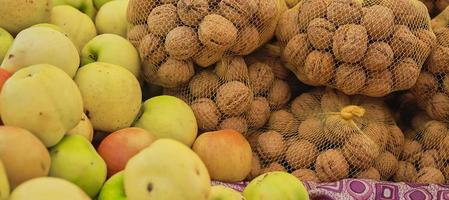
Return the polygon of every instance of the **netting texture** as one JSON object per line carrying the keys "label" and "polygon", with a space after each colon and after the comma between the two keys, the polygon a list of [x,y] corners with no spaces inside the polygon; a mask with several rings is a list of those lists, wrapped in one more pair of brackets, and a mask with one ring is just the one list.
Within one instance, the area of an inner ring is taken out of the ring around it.
{"label": "netting texture", "polygon": [[202,69],[198,68],[198,72],[193,77],[186,85],[174,88],[164,88],[164,94],[178,97],[182,99],[190,105],[196,117],[200,132],[211,131],[225,129],[233,129],[245,135],[264,127],[267,123],[272,111],[285,107],[291,99],[291,89],[287,80],[288,76],[288,72],[280,62],[279,59],[273,57],[253,55],[246,58],[239,56],[225,56],[213,67]]}
{"label": "netting texture", "polygon": [[373,97],[382,97],[396,91],[409,89],[415,84],[422,66],[430,53],[432,33],[430,26],[430,17],[424,4],[416,0],[304,0],[281,15],[276,32],[276,37],[283,45],[283,59],[288,63],[288,67],[304,83],[315,86],[329,86],[349,95],[360,94]]}
{"label": "netting texture", "polygon": [[449,122],[449,74],[448,76],[449,68],[449,28],[445,27],[433,29],[436,36],[435,45],[423,69],[423,71],[420,75],[416,84],[411,90],[416,97],[419,105],[431,118],[442,121]]}
{"label": "netting texture", "polygon": [[272,38],[279,18],[282,11],[287,9],[284,1],[278,0],[130,0],[127,14],[127,18],[131,26],[128,32],[128,38],[139,51],[143,66],[144,77],[147,82],[170,88],[178,87],[189,82],[194,75],[196,66],[207,67],[216,63],[224,56],[247,55]]}
{"label": "netting texture", "polygon": [[269,171],[288,171],[304,181],[331,182],[351,177],[380,180],[390,180],[396,172],[405,136],[395,123],[388,109],[380,99],[361,96],[349,96],[330,88],[325,89],[320,88],[303,94],[293,100],[289,106],[277,111],[272,112],[266,126],[248,137],[254,151],[253,160],[253,166],[250,178]]}
{"label": "netting texture", "polygon": [[447,123],[441,121],[433,120],[423,112],[421,112],[416,114],[412,120],[409,130],[405,131],[405,140],[402,153],[401,153],[397,171],[393,177],[393,180],[399,182],[410,182],[427,184],[431,183],[436,184],[445,184],[449,183],[449,167],[448,163],[449,159],[449,128]]}

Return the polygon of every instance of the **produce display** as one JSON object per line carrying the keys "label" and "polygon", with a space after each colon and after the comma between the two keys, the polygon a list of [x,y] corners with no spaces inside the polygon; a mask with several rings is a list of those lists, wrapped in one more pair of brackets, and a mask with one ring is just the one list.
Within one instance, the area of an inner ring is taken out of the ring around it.
{"label": "produce display", "polygon": [[449,72],[449,8],[446,0],[32,0],[0,0],[0,200],[167,200],[278,200],[338,199],[397,198],[418,199],[426,197],[443,199],[445,184],[449,184]]}
{"label": "produce display", "polygon": [[276,32],[276,37],[283,45],[283,58],[288,64],[288,68],[294,72],[302,82],[315,86],[329,86],[337,89],[349,95],[360,94],[373,97],[383,97],[395,91],[410,89],[417,80],[421,67],[429,54],[431,47],[428,39],[434,35],[431,31],[429,15],[425,6],[420,2],[413,0],[370,0],[366,1],[350,0],[303,0],[298,5],[282,14]]}
{"label": "produce display", "polygon": [[128,33],[128,37],[139,50],[143,66],[142,69],[148,82],[171,88],[187,84],[195,73],[194,64],[204,68],[216,63],[224,56],[247,55],[272,38],[281,12],[287,8],[284,1],[280,0],[226,0],[222,1],[208,0],[159,1],[153,0],[145,1],[139,0],[130,0],[127,17],[132,26]]}

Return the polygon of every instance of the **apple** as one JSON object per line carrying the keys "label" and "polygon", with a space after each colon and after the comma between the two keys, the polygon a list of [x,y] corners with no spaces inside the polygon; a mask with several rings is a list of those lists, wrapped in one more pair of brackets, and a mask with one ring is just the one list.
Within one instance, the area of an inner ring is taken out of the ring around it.
{"label": "apple", "polygon": [[134,126],[142,128],[153,134],[157,138],[168,138],[177,140],[190,147],[196,138],[198,129],[195,116],[190,106],[180,99],[173,96],[162,95],[160,96],[154,97],[145,101],[142,107],[143,112],[139,119],[137,119]]}
{"label": "apple", "polygon": [[98,197],[98,200],[127,200],[126,195],[124,189],[123,179],[124,175],[123,171],[117,173],[108,179],[103,186]]}
{"label": "apple", "polygon": [[132,128],[128,128],[122,129],[112,133],[102,140],[98,148],[98,152],[105,161],[107,165],[109,177],[124,169],[128,160],[143,149],[151,145],[155,140],[154,136],[143,129],[134,127]]}
{"label": "apple", "polygon": [[128,22],[126,17],[127,15],[127,9],[129,0],[115,0],[105,3],[99,10],[96,16],[95,23],[99,34],[107,33],[111,33],[119,35],[126,39],[127,35]]}
{"label": "apple", "polygon": [[250,182],[243,192],[243,196],[248,200],[274,199],[291,200],[309,200],[309,198],[307,190],[302,182],[292,174],[285,172],[268,172],[257,177]]}
{"label": "apple", "polygon": [[132,73],[138,78],[140,75],[140,60],[138,52],[134,46],[126,39],[114,34],[103,34],[95,37],[86,44],[82,50],[81,55],[81,62],[82,66],[95,62],[103,62],[117,65],[122,67],[126,69]]}
{"label": "apple", "polygon": [[81,120],[83,109],[83,104],[81,94],[75,82],[62,70],[54,66],[46,64],[34,65],[22,69],[18,71],[6,81],[0,94],[0,111],[1,117],[5,125],[15,126],[24,128],[28,130],[38,137],[48,148],[58,143],[68,131],[75,127]]}
{"label": "apple", "polygon": [[41,23],[39,24],[34,25],[31,27],[45,27],[50,28],[52,29],[60,32],[67,36],[69,35],[60,27],[54,24],[46,23]]}
{"label": "apple", "polygon": [[27,28],[35,24],[48,22],[50,17],[50,13],[52,6],[52,0],[35,0],[31,1],[27,0],[0,0],[0,26],[6,30],[14,36],[22,30]]}
{"label": "apple", "polygon": [[245,198],[237,191],[231,188],[226,187],[222,185],[216,185],[211,187],[211,191],[208,200],[245,200]]}
{"label": "apple", "polygon": [[95,6],[97,10],[101,9],[102,6],[107,3],[113,0],[93,0]]}
{"label": "apple", "polygon": [[77,185],[87,193],[91,197],[95,197],[101,188],[106,179],[106,164],[89,141],[80,135],[67,135],[58,144],[50,149],[51,164],[49,176],[63,178]]}
{"label": "apple", "polygon": [[83,113],[82,114],[81,120],[78,124],[78,125],[69,131],[68,130],[67,135],[80,135],[84,137],[89,141],[92,142],[94,133],[93,127],[90,121],[87,116]]}
{"label": "apple", "polygon": [[81,92],[83,99],[85,113],[91,122],[96,131],[113,132],[125,128],[130,127],[138,114],[141,106],[142,96],[140,85],[136,77],[130,72],[122,67],[112,64],[100,62],[94,62],[80,68],[75,78],[75,80]]}
{"label": "apple", "polygon": [[54,6],[61,5],[68,5],[73,7],[84,13],[89,16],[92,20],[95,18],[96,10],[92,0],[53,0],[53,2]]}
{"label": "apple", "polygon": [[2,61],[3,60],[6,53],[12,44],[12,43],[14,39],[11,34],[4,29],[0,27],[0,61]]}
{"label": "apple", "polygon": [[95,25],[91,18],[85,14],[74,8],[70,6],[66,5],[59,5],[61,6],[56,6],[52,8],[51,14],[50,23],[54,24],[60,27],[66,33],[69,38],[74,44],[80,53],[85,44],[97,35],[97,33]]}
{"label": "apple", "polygon": [[73,42],[62,33],[49,27],[31,27],[22,31],[16,36],[3,61],[1,67],[12,74],[22,68],[37,64],[49,64],[57,67],[63,70],[71,77],[73,77],[78,69],[80,62],[80,58],[77,50]]}
{"label": "apple", "polygon": [[0,161],[0,200],[7,200],[9,196],[10,192],[10,188],[9,184],[8,179],[5,168],[1,160]]}
{"label": "apple", "polygon": [[202,133],[197,139],[193,145],[192,149],[196,152],[206,165],[212,179],[215,180],[227,182],[238,182],[244,180],[249,174],[251,170],[252,151],[249,143],[241,133],[231,129],[224,130]]}

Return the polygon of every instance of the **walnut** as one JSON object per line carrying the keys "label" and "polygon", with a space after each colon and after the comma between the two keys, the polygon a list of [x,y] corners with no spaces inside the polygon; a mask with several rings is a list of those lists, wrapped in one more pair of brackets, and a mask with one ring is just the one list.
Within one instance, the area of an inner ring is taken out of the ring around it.
{"label": "walnut", "polygon": [[397,64],[394,68],[393,70],[394,82],[394,87],[398,90],[404,90],[409,89],[414,86],[419,76],[420,71],[420,67],[418,65],[413,59],[409,58],[405,58]]}
{"label": "walnut", "polygon": [[281,14],[275,34],[277,39],[282,42],[287,42],[292,39],[295,35],[299,34],[299,27],[297,22],[299,11],[298,9],[290,9]]}
{"label": "walnut", "polygon": [[364,171],[358,173],[358,174],[354,176],[359,179],[369,179],[373,180],[380,181],[381,177],[379,171],[376,169],[372,167],[370,167],[370,168]]}
{"label": "walnut", "polygon": [[294,171],[293,170],[292,175],[293,175],[298,178],[298,179],[302,181],[315,182],[319,182],[319,181],[318,177],[317,177],[315,172],[309,169],[298,169]]}
{"label": "walnut", "polygon": [[445,182],[445,178],[442,172],[439,170],[435,168],[431,167],[425,167],[419,171],[416,177],[415,181],[416,183],[437,184],[444,184]]}
{"label": "walnut", "polygon": [[170,31],[178,26],[178,17],[177,13],[176,8],[174,5],[170,4],[165,4],[154,8],[148,16],[147,22],[150,32],[159,36],[166,36]]}
{"label": "walnut", "polygon": [[144,36],[150,33],[149,32],[147,25],[137,25],[135,26],[134,26],[128,31],[127,35],[127,39],[132,43],[135,48],[139,48],[140,43]]}
{"label": "walnut", "polygon": [[387,70],[386,71],[372,72],[368,75],[366,85],[362,91],[362,94],[372,97],[382,97],[387,95],[392,92],[392,88],[393,84],[392,74]]}
{"label": "walnut", "polygon": [[216,14],[211,14],[204,17],[203,21],[200,23],[198,31],[199,39],[205,46],[210,47],[219,50],[225,50],[231,47],[235,42],[237,38],[237,29],[232,22],[221,16]]}
{"label": "walnut", "polygon": [[412,163],[404,161],[399,161],[398,164],[398,169],[395,174],[394,173],[393,180],[396,182],[414,182],[416,178],[417,174],[417,172],[414,165]]}
{"label": "walnut", "polygon": [[219,112],[217,107],[214,102],[210,99],[206,98],[196,99],[192,104],[191,107],[195,115],[196,121],[197,119],[198,128],[205,131],[211,131],[216,130],[220,116],[220,112]]}
{"label": "walnut", "polygon": [[165,40],[165,49],[171,57],[176,59],[183,60],[193,57],[200,49],[200,43],[197,36],[196,32],[192,28],[184,26],[180,26],[175,28],[168,33]]}
{"label": "walnut", "polygon": [[428,115],[432,118],[434,119],[441,120],[445,120],[449,118],[449,98],[446,94],[442,93],[436,93],[430,100],[427,104],[426,110]]}
{"label": "walnut", "polygon": [[290,166],[297,169],[300,168],[309,168],[315,161],[319,153],[317,147],[313,144],[305,140],[298,140],[289,144],[288,148],[286,152],[286,159]]}
{"label": "walnut", "polygon": [[323,182],[331,182],[343,179],[348,177],[349,171],[349,167],[348,163],[345,158],[340,151],[332,149],[326,151],[322,153],[317,157],[315,165],[317,177]]}
{"label": "walnut", "polygon": [[207,0],[179,0],[177,4],[177,12],[180,19],[185,25],[190,26],[197,26],[201,21],[208,13],[209,6]]}
{"label": "walnut", "polygon": [[253,91],[255,94],[259,94],[264,92],[268,92],[273,83],[275,78],[273,73],[269,65],[266,64],[261,62],[257,62],[253,64],[252,64],[248,67],[249,79],[252,87],[251,87]]}
{"label": "walnut", "polygon": [[245,112],[249,109],[251,104],[253,100],[253,95],[251,90],[244,84],[240,82],[236,81],[232,81],[224,84],[218,88],[217,92],[216,101],[217,105],[219,109],[224,115],[229,116],[237,116]]}
{"label": "walnut", "polygon": [[386,7],[378,5],[373,5],[373,6],[366,8],[364,14],[362,18],[361,23],[367,30],[370,39],[375,40],[384,40],[391,36],[393,32],[394,24],[394,14],[392,10]]}
{"label": "walnut", "polygon": [[307,34],[298,34],[291,39],[286,46],[283,52],[283,56],[287,62],[294,66],[295,68],[303,66],[307,56],[311,50],[311,46],[307,40]]}
{"label": "walnut", "polygon": [[249,75],[248,68],[243,57],[239,56],[229,56],[227,57],[223,57],[220,62],[218,62],[215,68],[215,72],[221,80],[226,81],[238,81],[245,82],[249,79]]}
{"label": "walnut", "polygon": [[365,73],[363,69],[360,65],[354,64],[343,63],[337,68],[336,72],[335,85],[337,89],[348,95],[353,95],[358,93],[364,86],[367,78]]}
{"label": "walnut", "polygon": [[191,95],[198,98],[207,97],[209,98],[213,96],[219,86],[219,80],[217,76],[213,73],[210,71],[201,71],[193,77],[189,84],[189,90]]}
{"label": "walnut", "polygon": [[289,112],[285,110],[278,110],[280,111],[275,111],[271,113],[268,123],[269,129],[277,132],[282,134],[283,135],[287,136],[291,135],[296,134],[298,126],[298,123],[292,113]]}
{"label": "walnut", "polygon": [[270,89],[268,94],[268,98],[267,98],[272,109],[279,109],[285,106],[289,101],[291,97],[291,91],[290,87],[287,82],[284,81],[279,79],[275,79]]}
{"label": "walnut", "polygon": [[401,160],[407,160],[411,158],[412,158],[412,156],[422,151],[422,145],[416,141],[412,140],[406,139],[404,143],[403,150],[403,151],[401,154]]}
{"label": "walnut", "polygon": [[260,39],[260,35],[256,27],[252,25],[247,25],[249,26],[246,26],[240,30],[236,41],[234,45],[229,50],[238,55],[247,55],[249,54],[259,47]]}
{"label": "walnut", "polygon": [[355,63],[359,61],[363,58],[368,47],[368,37],[366,29],[363,26],[354,24],[348,24],[339,27],[335,33],[333,40],[333,52],[336,58],[340,61],[351,63]]}
{"label": "walnut", "polygon": [[381,176],[382,180],[387,180],[395,174],[398,168],[398,161],[396,157],[391,153],[387,151],[379,155],[376,159],[374,163],[374,168],[376,168],[379,172]]}
{"label": "walnut", "polygon": [[320,101],[317,97],[310,93],[303,93],[298,97],[294,99],[291,103],[291,109],[293,114],[300,120],[304,120],[311,116],[313,116],[319,112],[321,105]]}
{"label": "walnut", "polygon": [[281,134],[275,131],[267,131],[269,132],[262,133],[258,138],[258,150],[262,156],[266,159],[277,159],[284,154],[286,148],[284,140]]}
{"label": "walnut", "polygon": [[394,55],[393,51],[389,45],[387,43],[383,42],[374,42],[369,46],[365,57],[362,62],[363,62],[363,66],[367,69],[373,71],[380,71],[385,70],[393,63]]}
{"label": "walnut", "polygon": [[334,34],[336,30],[336,28],[334,24],[323,18],[317,18],[313,20],[312,20],[308,26],[307,30],[307,34],[309,42],[311,43],[314,48],[322,50],[327,49],[328,49],[332,46],[332,42]]}
{"label": "walnut", "polygon": [[333,0],[330,4],[327,9],[327,18],[332,22],[340,26],[346,24],[358,23],[360,20],[362,16],[362,5],[359,1],[355,0]]}
{"label": "walnut", "polygon": [[304,71],[307,78],[311,81],[317,84],[324,85],[326,85],[330,80],[333,76],[335,68],[335,62],[331,53],[322,51],[312,51],[307,57],[305,61],[304,67]]}
{"label": "walnut", "polygon": [[264,126],[268,120],[270,116],[270,109],[268,101],[263,97],[256,97],[252,103],[251,103],[250,107],[246,113],[246,117],[248,121],[248,125],[252,128],[258,129]]}
{"label": "walnut", "polygon": [[379,155],[380,151],[379,146],[375,142],[365,135],[361,134],[356,134],[351,136],[344,146],[342,152],[348,162],[349,163],[356,168],[361,169],[367,169],[373,165],[374,161]]}
{"label": "walnut", "polygon": [[222,121],[220,124],[220,130],[231,129],[232,129],[242,134],[246,134],[248,131],[248,126],[247,122],[244,118],[240,117],[232,117]]}

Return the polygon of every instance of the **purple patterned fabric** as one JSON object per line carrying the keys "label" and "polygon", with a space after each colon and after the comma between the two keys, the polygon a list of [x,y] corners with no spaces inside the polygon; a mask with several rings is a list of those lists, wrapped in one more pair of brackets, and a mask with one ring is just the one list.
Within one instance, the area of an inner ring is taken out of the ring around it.
{"label": "purple patterned fabric", "polygon": [[[313,200],[333,200],[346,199],[369,200],[397,200],[401,199],[410,200],[449,200],[449,185],[421,184],[403,183],[379,182],[371,180],[353,179],[347,179],[331,183],[323,183],[305,182],[304,184],[309,193],[310,198]],[[244,182],[233,184],[213,181],[213,185],[220,184],[234,189],[238,191],[242,192],[248,182]]]}

